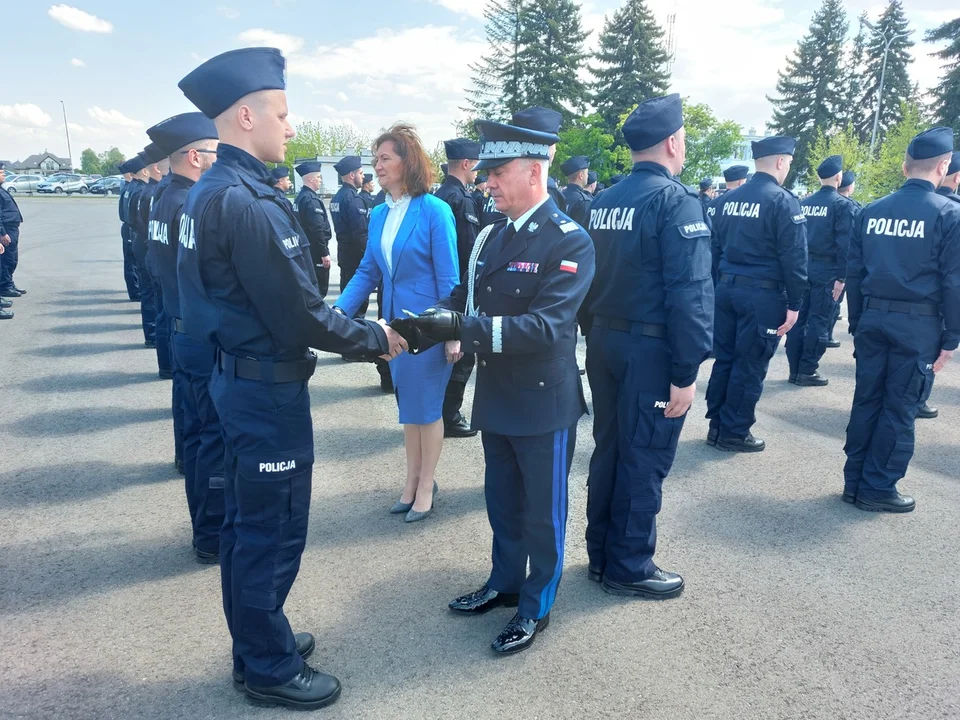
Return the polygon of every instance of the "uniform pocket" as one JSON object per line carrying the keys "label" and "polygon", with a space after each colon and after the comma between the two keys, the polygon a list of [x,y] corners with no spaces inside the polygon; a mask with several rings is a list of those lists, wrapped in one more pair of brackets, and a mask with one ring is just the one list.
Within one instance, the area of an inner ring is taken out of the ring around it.
{"label": "uniform pocket", "polygon": [[527,365],[518,365],[512,369],[511,376],[515,385],[522,388],[537,389],[552,387],[562,383],[567,373],[565,365],[568,361],[564,358],[558,358],[542,364],[538,363]]}
{"label": "uniform pocket", "polygon": [[780,338],[777,334],[777,328],[770,328],[763,325],[758,325],[757,328],[758,335],[751,350],[751,356],[755,359],[765,362],[769,361],[775,354]]}
{"label": "uniform pocket", "polygon": [[674,446],[683,418],[668,418],[663,415],[668,403],[668,398],[662,398],[650,394],[640,396],[639,403],[638,423],[633,438],[633,447],[647,449],[666,449]]}
{"label": "uniform pocket", "polygon": [[896,473],[901,477],[906,473],[908,465],[914,452],[915,443],[913,439],[908,440],[900,440],[895,443],[885,464],[886,469]]}
{"label": "uniform pocket", "polygon": [[301,517],[309,511],[313,459],[313,448],[302,448],[285,452],[249,454],[238,456],[236,491],[239,522],[253,525],[274,526],[283,525],[295,517]]}
{"label": "uniform pocket", "polygon": [[920,401],[929,391],[934,378],[933,365],[922,360],[917,362],[917,369],[908,389],[907,400],[912,401],[915,397],[915,402],[919,406]]}

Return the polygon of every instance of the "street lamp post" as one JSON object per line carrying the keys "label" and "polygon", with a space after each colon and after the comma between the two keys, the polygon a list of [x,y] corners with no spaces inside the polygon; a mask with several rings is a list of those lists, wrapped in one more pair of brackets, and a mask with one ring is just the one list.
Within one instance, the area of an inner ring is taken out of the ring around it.
{"label": "street lamp post", "polygon": [[63,113],[64,125],[68,150],[68,156],[70,160],[71,166],[71,170],[73,170],[72,159],[72,153],[66,114],[65,109],[65,105],[63,99],[59,102],[61,102]]}
{"label": "street lamp post", "polygon": [[888,53],[891,46],[894,41],[903,37],[907,37],[910,33],[898,33],[893,35],[888,39],[885,32],[881,32],[863,16],[860,16],[860,23],[876,33],[883,39],[885,44],[879,86],[878,90],[876,108],[871,137],[870,148],[870,154],[872,155],[874,150],[882,101],[882,95],[884,84]]}

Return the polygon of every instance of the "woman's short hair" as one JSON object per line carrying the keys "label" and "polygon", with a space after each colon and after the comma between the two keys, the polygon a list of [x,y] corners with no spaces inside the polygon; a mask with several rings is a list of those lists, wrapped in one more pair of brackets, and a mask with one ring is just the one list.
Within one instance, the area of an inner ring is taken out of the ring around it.
{"label": "woman's short hair", "polygon": [[377,138],[372,145],[374,156],[385,142],[393,142],[395,152],[401,159],[404,169],[403,190],[413,198],[428,193],[434,180],[434,172],[431,162],[424,149],[415,128],[411,125],[402,122],[395,124]]}

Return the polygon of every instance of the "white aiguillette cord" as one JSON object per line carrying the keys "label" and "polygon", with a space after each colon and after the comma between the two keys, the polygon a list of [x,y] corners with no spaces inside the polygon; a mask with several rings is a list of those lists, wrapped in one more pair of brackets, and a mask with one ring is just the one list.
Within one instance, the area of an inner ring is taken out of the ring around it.
{"label": "white aiguillette cord", "polygon": [[475,242],[468,263],[468,271],[467,276],[468,282],[466,306],[466,316],[478,316],[479,312],[474,303],[474,294],[476,278],[476,270],[478,259],[487,240],[496,226],[495,224],[491,224],[482,229]]}

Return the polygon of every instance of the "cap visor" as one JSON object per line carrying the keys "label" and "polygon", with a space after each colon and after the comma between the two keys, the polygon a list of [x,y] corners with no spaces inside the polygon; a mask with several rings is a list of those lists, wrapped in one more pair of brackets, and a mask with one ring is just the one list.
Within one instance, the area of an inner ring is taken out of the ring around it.
{"label": "cap visor", "polygon": [[478,171],[485,170],[501,166],[514,160],[520,158],[497,158],[495,159],[480,160],[474,167],[473,170]]}

